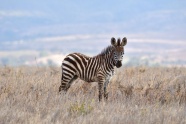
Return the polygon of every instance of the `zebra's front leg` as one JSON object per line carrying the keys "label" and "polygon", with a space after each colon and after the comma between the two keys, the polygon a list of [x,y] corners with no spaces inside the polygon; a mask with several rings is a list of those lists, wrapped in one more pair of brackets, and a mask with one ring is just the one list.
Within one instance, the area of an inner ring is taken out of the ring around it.
{"label": "zebra's front leg", "polygon": [[103,93],[103,82],[98,82],[99,95],[99,101],[103,100],[102,99]]}
{"label": "zebra's front leg", "polygon": [[109,81],[108,79],[107,79],[104,84],[104,96],[105,100],[108,100],[108,95],[107,88]]}
{"label": "zebra's front leg", "polygon": [[110,75],[108,75],[104,84],[104,96],[105,100],[108,100],[108,93],[107,88],[109,83],[111,79],[114,74],[114,70],[112,70]]}
{"label": "zebra's front leg", "polygon": [[99,84],[98,82],[99,94],[99,101],[103,100],[102,99],[103,93],[103,83],[101,81]]}

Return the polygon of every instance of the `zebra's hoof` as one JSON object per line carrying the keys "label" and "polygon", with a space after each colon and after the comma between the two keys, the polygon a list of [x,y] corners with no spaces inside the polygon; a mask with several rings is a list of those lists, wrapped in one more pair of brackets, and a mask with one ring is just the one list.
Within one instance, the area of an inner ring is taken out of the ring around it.
{"label": "zebra's hoof", "polygon": [[104,94],[104,96],[105,100],[108,100],[108,92]]}
{"label": "zebra's hoof", "polygon": [[59,87],[59,92],[63,91],[62,90],[62,86]]}

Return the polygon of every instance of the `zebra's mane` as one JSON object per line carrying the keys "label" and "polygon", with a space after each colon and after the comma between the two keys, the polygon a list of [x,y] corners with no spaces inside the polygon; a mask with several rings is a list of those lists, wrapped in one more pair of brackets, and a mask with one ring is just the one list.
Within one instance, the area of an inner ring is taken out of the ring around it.
{"label": "zebra's mane", "polygon": [[110,54],[110,53],[113,49],[113,46],[111,45],[108,46],[102,50],[103,51],[99,54],[97,55],[101,55]]}

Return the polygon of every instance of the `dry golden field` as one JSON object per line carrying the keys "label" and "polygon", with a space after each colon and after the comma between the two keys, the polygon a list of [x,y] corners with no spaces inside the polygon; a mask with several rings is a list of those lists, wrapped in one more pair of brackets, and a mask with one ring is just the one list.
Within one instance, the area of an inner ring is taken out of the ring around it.
{"label": "dry golden field", "polygon": [[50,124],[52,123],[75,124],[90,124],[94,123],[99,124],[103,123],[114,124],[160,124],[164,123],[171,124],[182,124],[186,123],[186,68],[182,67],[173,67],[169,68],[161,67],[154,68],[150,67],[130,67],[118,69],[115,74],[109,85],[109,94],[108,101],[98,102],[98,94],[97,83],[93,83],[89,84],[80,80],[76,80],[66,94],[59,94],[58,89],[60,84],[61,72],[60,68],[52,67],[41,68],[33,67],[0,67],[0,124],[14,124],[19,123],[24,124],[31,123],[35,124],[46,123]]}

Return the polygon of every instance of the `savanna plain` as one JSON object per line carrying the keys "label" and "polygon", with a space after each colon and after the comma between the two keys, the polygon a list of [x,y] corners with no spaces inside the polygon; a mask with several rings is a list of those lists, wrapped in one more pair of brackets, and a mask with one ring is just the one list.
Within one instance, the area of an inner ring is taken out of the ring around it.
{"label": "savanna plain", "polygon": [[0,124],[13,124],[17,123],[26,124],[33,123],[37,124],[42,123],[50,124],[52,123],[75,124],[95,124],[107,123],[110,124],[160,124],[164,123],[175,124],[186,124],[186,67],[147,67],[143,66],[137,67],[125,67],[117,69],[108,87],[109,95],[107,101],[98,102],[98,87],[96,82],[92,83],[87,83],[79,79],[74,82],[69,90],[66,94],[59,94],[58,89],[60,85],[61,71],[60,67],[7,67],[0,67]]}

